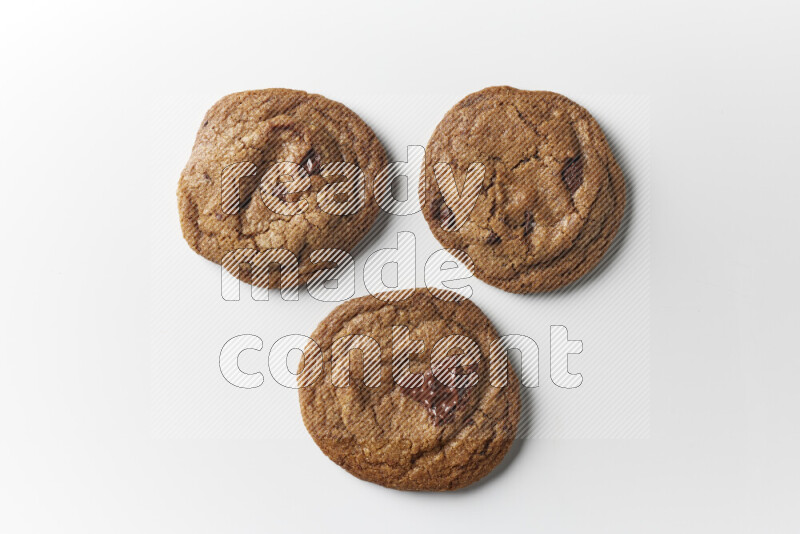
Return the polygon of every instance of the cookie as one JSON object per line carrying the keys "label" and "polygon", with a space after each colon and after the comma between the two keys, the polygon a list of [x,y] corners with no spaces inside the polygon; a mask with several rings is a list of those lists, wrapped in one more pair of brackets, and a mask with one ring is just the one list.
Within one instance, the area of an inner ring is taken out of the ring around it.
{"label": "cookie", "polygon": [[316,270],[332,266],[325,263],[312,263],[310,256],[314,250],[334,248],[349,252],[366,233],[374,221],[379,209],[373,195],[373,179],[388,164],[385,150],[372,130],[352,111],[343,105],[318,95],[287,89],[265,89],[228,95],[213,105],[202,122],[190,157],[180,177],[178,192],[180,220],[184,238],[195,251],[207,259],[223,265],[234,275],[247,282],[264,287],[278,287],[278,270],[266,268],[277,262],[286,267],[282,287],[305,283]]}
{"label": "cookie", "polygon": [[306,428],[322,451],[334,462],[361,479],[395,489],[437,491],[458,489],[481,479],[500,463],[515,438],[520,414],[518,378],[497,349],[498,335],[481,310],[468,300],[456,301],[453,293],[436,290],[434,297],[428,289],[415,289],[407,299],[390,302],[371,296],[354,299],[337,307],[315,330],[300,364],[298,379],[301,412]]}
{"label": "cookie", "polygon": [[508,87],[491,87],[469,95],[453,107],[437,126],[427,146],[423,171],[424,187],[419,187],[423,214],[436,238],[444,247],[464,251],[474,263],[474,274],[483,281],[510,292],[523,293],[550,291],[574,282],[595,267],[609,247],[620,225],[624,210],[625,191],[622,173],[597,122],[585,109],[563,96],[552,92],[526,91]]}

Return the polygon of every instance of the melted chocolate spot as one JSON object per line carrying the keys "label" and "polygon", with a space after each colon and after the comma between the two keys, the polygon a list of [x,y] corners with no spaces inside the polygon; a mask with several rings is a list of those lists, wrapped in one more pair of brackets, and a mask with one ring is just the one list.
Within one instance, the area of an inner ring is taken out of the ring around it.
{"label": "melted chocolate spot", "polygon": [[571,194],[575,193],[583,183],[583,160],[580,155],[567,161],[561,172],[561,177],[563,182]]}
{"label": "melted chocolate spot", "polygon": [[433,210],[435,218],[440,221],[442,227],[447,228],[455,224],[455,218],[451,209],[444,203],[444,199],[442,197],[438,197],[433,204]]}
{"label": "melted chocolate spot", "polygon": [[533,214],[531,211],[525,211],[525,218],[523,226],[524,235],[528,235],[533,232],[535,226],[535,222]]}
{"label": "melted chocolate spot", "polygon": [[320,173],[321,167],[320,162],[321,160],[313,148],[308,152],[308,154],[302,159],[301,165],[306,171],[310,175],[315,175]]}
{"label": "melted chocolate spot", "polygon": [[[470,397],[472,387],[459,388],[447,386],[439,382],[433,373],[433,368],[430,368],[423,373],[423,384],[416,388],[401,388],[402,392],[425,407],[434,425],[439,426],[453,421],[456,411],[467,403]],[[436,364],[438,372],[459,368],[464,371],[461,375],[467,374],[477,371],[478,363],[473,363],[466,368],[460,365],[456,366],[457,358],[446,358]]]}
{"label": "melted chocolate spot", "polygon": [[208,120],[207,120],[203,123],[203,127],[206,127],[208,124]]}
{"label": "melted chocolate spot", "polygon": [[279,199],[284,202],[286,201],[286,197],[288,192],[284,184],[279,182],[278,184],[274,185],[272,189],[272,194]]}
{"label": "melted chocolate spot", "polygon": [[491,231],[486,239],[487,244],[492,245],[497,244],[501,242],[501,237],[494,232],[495,231]]}
{"label": "melted chocolate spot", "polygon": [[450,226],[453,221],[453,214],[449,207],[443,206],[440,212],[440,219],[446,226]]}

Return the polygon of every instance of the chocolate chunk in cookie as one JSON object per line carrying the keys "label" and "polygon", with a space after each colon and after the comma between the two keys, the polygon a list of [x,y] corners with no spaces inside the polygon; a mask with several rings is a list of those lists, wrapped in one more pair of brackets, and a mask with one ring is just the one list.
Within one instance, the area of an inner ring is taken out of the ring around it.
{"label": "chocolate chunk in cookie", "polygon": [[477,363],[473,363],[465,366],[461,363],[459,358],[449,357],[436,362],[432,362],[431,367],[423,373],[423,380],[422,385],[416,388],[403,388],[401,383],[401,391],[422,404],[428,411],[432,423],[436,426],[452,421],[457,410],[467,405],[473,387],[459,387],[443,384],[435,377],[443,371],[462,369],[468,373],[479,371]]}

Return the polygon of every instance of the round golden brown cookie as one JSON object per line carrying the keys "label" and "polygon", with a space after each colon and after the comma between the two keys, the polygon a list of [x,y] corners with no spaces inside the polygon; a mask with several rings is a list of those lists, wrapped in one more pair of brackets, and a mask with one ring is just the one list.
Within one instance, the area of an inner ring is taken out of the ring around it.
{"label": "round golden brown cookie", "polygon": [[486,282],[507,291],[522,293],[554,290],[573,282],[591,270],[607,251],[619,227],[624,210],[625,194],[623,177],[598,124],[585,109],[563,96],[552,92],[525,91],[509,87],[490,87],[467,96],[448,112],[436,128],[426,148],[424,171],[425,184],[420,190],[423,213],[436,238],[444,247],[465,251],[474,263],[475,275]]}
{"label": "round golden brown cookie", "polygon": [[283,287],[305,283],[313,272],[329,265],[311,263],[310,254],[317,249],[333,248],[349,251],[367,233],[379,210],[373,196],[373,179],[387,164],[385,150],[371,129],[353,112],[343,105],[318,95],[287,89],[265,89],[228,95],[213,105],[204,118],[189,160],[180,177],[178,195],[180,219],[184,237],[192,248],[207,259],[223,265],[237,277],[263,287],[278,286],[277,268],[267,275],[265,266],[285,259],[288,270],[294,256],[300,267],[283,280]]}
{"label": "round golden brown cookie", "polygon": [[359,478],[395,489],[437,491],[458,489],[481,479],[499,464],[514,440],[519,420],[519,382],[497,345],[498,335],[483,312],[469,300],[455,301],[453,293],[437,291],[435,297],[426,289],[417,289],[405,300],[388,302],[372,296],[355,299],[338,306],[316,329],[301,361],[299,401],[305,426],[321,450],[336,463]]}

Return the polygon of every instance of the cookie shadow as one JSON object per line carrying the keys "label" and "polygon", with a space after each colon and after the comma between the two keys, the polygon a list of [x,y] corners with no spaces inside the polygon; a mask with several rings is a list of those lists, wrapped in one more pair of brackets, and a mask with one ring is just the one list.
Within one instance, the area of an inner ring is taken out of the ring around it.
{"label": "cookie shadow", "polygon": [[520,407],[521,411],[517,436],[510,448],[499,465],[486,476],[474,483],[464,488],[459,489],[451,493],[462,494],[466,494],[482,490],[485,486],[493,484],[499,478],[501,478],[506,471],[513,463],[522,450],[530,447],[531,436],[530,436],[534,423],[534,412],[533,408],[534,400],[533,390],[522,386],[520,393]]}
{"label": "cookie shadow", "polygon": [[350,254],[356,263],[361,255],[373,249],[374,244],[384,232],[391,219],[391,214],[381,209],[378,213],[377,217],[365,236],[362,238],[350,252]]}
{"label": "cookie shadow", "polygon": [[[365,236],[362,238],[350,252],[350,254],[357,263],[360,258],[360,256],[366,252],[373,251],[374,249],[373,245],[385,231],[389,224],[393,215],[383,209],[379,209],[375,220]],[[381,133],[375,132],[376,137],[377,137],[386,151],[388,162],[400,161],[387,147],[385,140],[385,136]]]}
{"label": "cookie shadow", "polygon": [[576,281],[564,287],[546,293],[531,293],[522,296],[530,298],[535,298],[543,296],[559,298],[582,290],[586,286],[603,277],[619,255],[630,243],[632,222],[638,209],[637,188],[631,177],[634,173],[631,155],[622,149],[619,139],[614,134],[610,134],[604,129],[612,154],[621,168],[625,192],[625,210],[617,234],[605,254],[594,268],[588,273]]}

